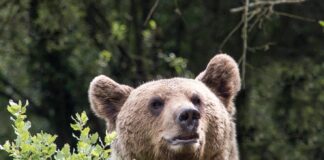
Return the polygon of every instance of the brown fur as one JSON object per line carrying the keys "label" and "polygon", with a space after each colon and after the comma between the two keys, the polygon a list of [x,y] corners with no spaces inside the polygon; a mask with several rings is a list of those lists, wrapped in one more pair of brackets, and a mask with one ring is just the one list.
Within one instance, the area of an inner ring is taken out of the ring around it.
{"label": "brown fur", "polygon": [[[98,76],[91,82],[89,92],[89,97],[92,109],[98,116],[106,120],[109,131],[116,130],[118,137],[112,145],[113,151],[112,159],[133,160],[133,159],[142,160],[154,159],[173,160],[179,159],[192,160],[238,160],[238,154],[234,118],[235,109],[233,104],[233,100],[240,88],[240,80],[238,68],[236,63],[230,56],[223,54],[215,56],[208,64],[206,70],[201,73],[195,80],[183,78],[174,78],[148,82],[134,89],[128,86],[118,84],[111,79],[105,76]],[[201,115],[198,128],[199,138],[198,142],[193,145],[173,146],[168,143],[166,139],[174,137],[183,132],[175,120],[175,114],[178,113],[181,106],[194,106],[190,98],[194,94],[199,96],[201,100],[201,104],[197,107]],[[151,99],[155,96],[161,97],[164,101],[164,108],[158,116],[151,113],[148,107]]]}
{"label": "brown fur", "polygon": [[133,88],[125,85],[120,85],[111,79],[103,75],[100,75],[93,79],[90,85],[89,92],[89,100],[91,104],[92,110],[95,111],[96,115],[101,118],[105,119],[108,123],[107,124],[107,131],[111,131],[115,130],[115,123],[117,116],[117,115],[124,103]]}

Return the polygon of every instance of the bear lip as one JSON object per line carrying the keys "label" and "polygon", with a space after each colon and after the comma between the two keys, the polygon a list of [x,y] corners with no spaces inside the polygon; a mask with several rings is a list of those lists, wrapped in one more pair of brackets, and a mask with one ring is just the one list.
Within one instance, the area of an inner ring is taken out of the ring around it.
{"label": "bear lip", "polygon": [[189,134],[181,135],[177,136],[171,139],[166,140],[171,144],[174,145],[181,145],[190,144],[197,143],[199,138],[199,137],[198,133],[191,133],[193,134]]}

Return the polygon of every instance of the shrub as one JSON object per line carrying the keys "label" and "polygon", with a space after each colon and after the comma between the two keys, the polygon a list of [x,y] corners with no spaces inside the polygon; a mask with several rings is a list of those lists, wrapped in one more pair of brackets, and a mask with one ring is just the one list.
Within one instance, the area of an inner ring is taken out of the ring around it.
{"label": "shrub", "polygon": [[4,145],[0,145],[0,150],[3,150],[8,153],[10,157],[17,160],[26,159],[40,160],[45,159],[75,160],[82,159],[108,159],[111,151],[108,146],[109,146],[116,136],[116,133],[106,134],[104,142],[101,140],[97,133],[90,134],[90,128],[86,126],[88,118],[85,112],[80,113],[82,114],[77,113],[75,117],[71,118],[75,121],[71,126],[73,130],[80,133],[79,136],[73,134],[73,137],[77,139],[77,143],[76,148],[71,149],[70,144],[65,144],[62,149],[58,149],[56,144],[54,143],[57,137],[56,135],[52,135],[47,133],[42,132],[32,135],[29,131],[31,126],[31,122],[27,121],[26,110],[27,105],[28,107],[28,100],[24,106],[19,100],[18,104],[10,100],[7,110],[13,115],[9,118],[13,121],[13,127],[15,132],[16,138],[12,141],[7,140]]}

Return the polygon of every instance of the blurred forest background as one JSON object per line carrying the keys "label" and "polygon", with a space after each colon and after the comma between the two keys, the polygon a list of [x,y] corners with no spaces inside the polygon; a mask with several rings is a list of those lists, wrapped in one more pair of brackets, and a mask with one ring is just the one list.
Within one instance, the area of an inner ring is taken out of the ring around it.
{"label": "blurred forest background", "polygon": [[[85,109],[90,117],[92,130],[99,131],[103,136],[105,127],[102,121],[95,117],[89,109],[87,94],[88,85],[92,78],[99,74],[108,75],[119,82],[136,86],[147,80],[177,76],[193,77],[203,70],[210,58],[221,50],[232,56],[239,62],[244,80],[244,87],[236,100],[237,112],[238,135],[241,159],[257,160],[262,159],[270,160],[275,159],[324,159],[324,31],[318,20],[324,20],[324,0],[287,0],[288,3],[280,3],[285,0],[251,0],[248,6],[243,7],[246,1],[240,0],[129,0],[71,0],[65,1],[43,0],[0,0],[0,144],[14,136],[6,108],[9,99],[20,100],[29,100],[30,104],[28,114],[33,125],[32,129],[34,133],[42,130],[60,135],[57,142],[60,146],[66,142],[73,143],[70,126],[71,116]],[[5,159],[4,153],[0,153],[0,159]]]}

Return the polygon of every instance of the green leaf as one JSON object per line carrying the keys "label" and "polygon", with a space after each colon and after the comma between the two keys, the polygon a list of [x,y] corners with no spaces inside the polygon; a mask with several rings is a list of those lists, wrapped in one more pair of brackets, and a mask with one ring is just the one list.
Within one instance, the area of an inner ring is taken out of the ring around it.
{"label": "green leaf", "polygon": [[76,122],[77,122],[81,121],[81,117],[79,113],[76,113]]}
{"label": "green leaf", "polygon": [[100,57],[100,59],[102,59],[105,63],[106,61],[106,63],[110,61],[112,57],[112,53],[111,52],[107,50],[104,50],[99,53]]}
{"label": "green leaf", "polygon": [[84,151],[89,149],[90,145],[87,143],[80,141],[78,143],[78,147],[79,153],[82,149]]}
{"label": "green leaf", "polygon": [[84,110],[81,114],[81,121],[83,124],[87,124],[86,123],[88,120],[88,118]]}
{"label": "green leaf", "polygon": [[22,143],[21,146],[20,145],[22,151],[27,152],[37,152],[37,150],[35,146],[25,143]]}
{"label": "green leaf", "polygon": [[96,156],[94,157],[99,157],[101,152],[102,152],[102,148],[98,145],[96,145],[96,147],[92,150],[91,155]]}
{"label": "green leaf", "polygon": [[70,124],[71,128],[76,131],[80,131],[81,130],[81,126],[78,124]]}
{"label": "green leaf", "polygon": [[91,136],[90,140],[92,144],[95,144],[97,142],[99,135],[98,137],[98,133],[96,133],[92,135]]}
{"label": "green leaf", "polygon": [[150,28],[154,30],[157,28],[157,25],[155,21],[154,20],[150,20],[149,23]]}
{"label": "green leaf", "polygon": [[90,133],[90,129],[91,128],[88,127],[84,128],[81,132],[80,138],[81,140],[85,140],[88,139],[89,131]]}
{"label": "green leaf", "polygon": [[62,152],[65,156],[70,155],[70,146],[67,144],[65,144],[61,151],[62,151]]}
{"label": "green leaf", "polygon": [[16,103],[13,103],[7,107],[8,111],[13,115],[17,116],[17,113],[20,111],[21,107],[22,106],[16,105],[14,104]]}
{"label": "green leaf", "polygon": [[56,150],[56,146],[53,142],[51,146],[50,144],[47,154],[48,152],[48,156],[46,157],[51,157],[54,153],[55,155]]}
{"label": "green leaf", "polygon": [[127,29],[126,25],[119,23],[121,22],[113,21],[112,23],[111,30],[112,36],[116,38],[118,41],[119,39],[119,41],[124,39],[125,37],[125,36]]}
{"label": "green leaf", "polygon": [[112,132],[112,133],[106,135],[105,138],[105,143],[106,145],[111,144],[113,140],[117,137],[117,133],[116,132]]}
{"label": "green leaf", "polygon": [[11,146],[9,141],[7,140],[3,146],[3,149],[7,151],[8,152],[9,151]]}
{"label": "green leaf", "polygon": [[57,136],[58,135],[53,135],[53,136],[49,134],[45,134],[48,136],[47,143],[51,144],[52,143],[56,140]]}
{"label": "green leaf", "polygon": [[324,26],[324,20],[320,20],[319,23],[323,28]]}

